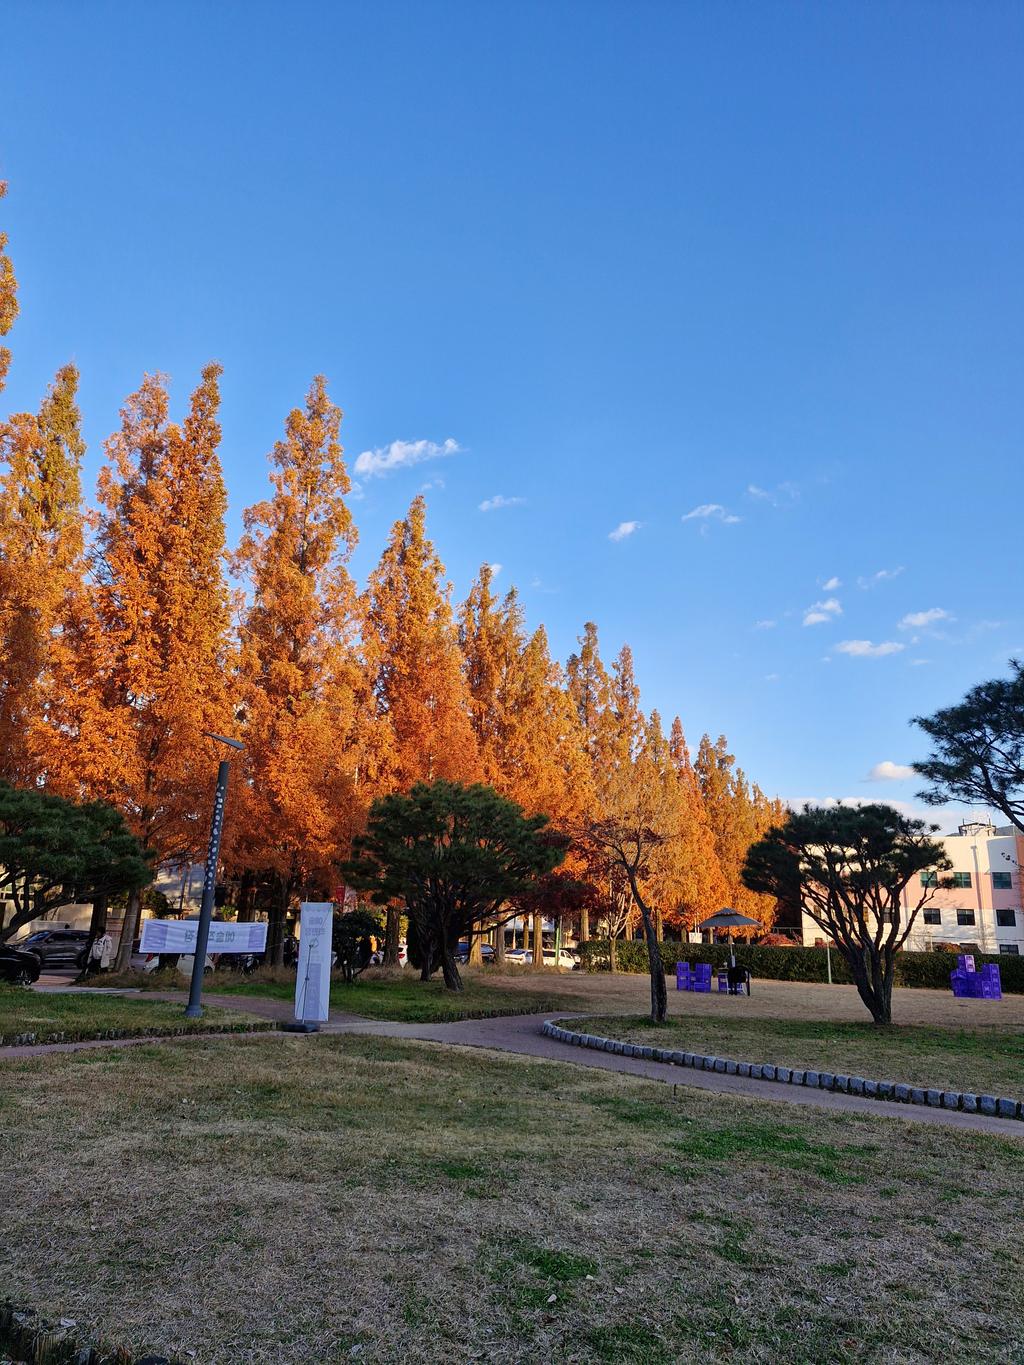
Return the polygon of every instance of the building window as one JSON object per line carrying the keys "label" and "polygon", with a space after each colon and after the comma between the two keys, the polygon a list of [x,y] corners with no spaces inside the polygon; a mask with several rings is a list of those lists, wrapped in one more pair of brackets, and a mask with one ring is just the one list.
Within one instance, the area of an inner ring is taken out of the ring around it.
{"label": "building window", "polygon": [[999,946],[999,953],[1002,955],[1010,955],[1019,956],[1019,945],[1015,944],[1004,944]]}
{"label": "building window", "polygon": [[1007,872],[994,872],[992,875],[994,889],[1005,890],[1012,890],[1011,874]]}
{"label": "building window", "polygon": [[956,889],[970,889],[972,886],[972,874],[969,872],[954,872],[952,877],[953,887]]}
{"label": "building window", "polygon": [[938,887],[938,874],[934,871],[930,872],[922,872],[920,875],[920,882],[922,887]]}
{"label": "building window", "polygon": [[926,908],[923,912],[923,923],[933,925],[941,925],[941,910],[937,908]]}
{"label": "building window", "polygon": [[1015,913],[1013,909],[996,909],[995,913],[996,919],[996,923],[998,927],[1016,927]]}
{"label": "building window", "polygon": [[959,909],[956,911],[957,917],[957,924],[960,926],[975,926],[975,911],[972,909]]}

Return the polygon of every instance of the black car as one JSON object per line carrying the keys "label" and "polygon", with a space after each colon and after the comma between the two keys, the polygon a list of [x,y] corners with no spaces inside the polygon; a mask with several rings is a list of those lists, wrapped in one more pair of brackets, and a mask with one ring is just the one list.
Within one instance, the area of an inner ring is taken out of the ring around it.
{"label": "black car", "polygon": [[0,979],[18,985],[27,985],[37,980],[40,974],[40,961],[33,953],[4,944],[0,944]]}
{"label": "black car", "polygon": [[84,930],[61,930],[54,929],[36,931],[18,944],[18,947],[33,953],[39,960],[43,967],[66,966],[83,966],[88,939],[88,933]]}
{"label": "black car", "polygon": [[[461,941],[458,945],[455,954],[456,960],[459,964],[466,965],[469,961],[470,949],[467,941]],[[482,963],[487,964],[493,964],[496,956],[494,947],[488,943],[482,943],[481,948]]]}

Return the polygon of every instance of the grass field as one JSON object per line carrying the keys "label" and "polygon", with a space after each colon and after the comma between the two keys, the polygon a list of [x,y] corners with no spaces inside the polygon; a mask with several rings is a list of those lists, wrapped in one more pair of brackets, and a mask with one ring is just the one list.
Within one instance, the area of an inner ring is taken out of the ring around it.
{"label": "grass field", "polygon": [[[588,997],[577,992],[548,989],[524,989],[519,977],[494,978],[481,971],[464,973],[465,989],[457,993],[446,990],[440,978],[424,983],[411,971],[395,973],[366,973],[351,984],[334,980],[331,987],[331,1009],[371,1018],[412,1022],[441,1022],[485,1015],[530,1011],[587,1008]],[[295,994],[295,978],[293,973],[282,980],[237,979],[227,986],[216,985],[217,994],[253,995],[291,1001]],[[552,974],[547,979],[549,984],[560,979]]]}
{"label": "grass field", "polygon": [[560,1064],[366,1037],[276,1037],[190,1041],[42,1057],[0,1064],[0,1157],[6,1177],[0,1277],[10,1297],[120,1343],[186,1354],[200,1365],[360,1361],[625,1362],[647,1365],[711,1358],[763,1362],[923,1362],[957,1360],[1011,1362],[1024,1358],[1024,1249],[1005,1227],[1021,1213],[1024,1143],[938,1127],[730,1100]]}
{"label": "grass field", "polygon": [[664,1026],[654,1026],[648,1017],[610,1015],[569,1021],[566,1027],[635,1043],[707,1053],[736,1060],[771,1063],[908,1082],[928,1086],[1020,1097],[1024,1096],[1024,1028],[984,1029],[903,1025],[880,1029],[869,1023],[783,1019],[698,1016],[676,1017]]}
{"label": "grass field", "polygon": [[255,1020],[245,1013],[213,1008],[207,1009],[202,1020],[185,1019],[181,1004],[152,1000],[87,993],[78,994],[41,992],[0,985],[0,1046],[32,1034],[36,1043],[79,1040],[101,1037],[116,1029],[125,1037],[184,1030],[191,1031],[223,1027],[253,1027]]}

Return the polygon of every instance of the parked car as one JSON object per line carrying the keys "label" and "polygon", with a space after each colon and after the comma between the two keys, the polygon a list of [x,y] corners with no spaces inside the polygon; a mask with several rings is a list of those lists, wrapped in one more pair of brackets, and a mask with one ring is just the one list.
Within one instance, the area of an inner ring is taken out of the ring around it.
{"label": "parked car", "polygon": [[[455,956],[458,963],[465,964],[469,962],[470,950],[468,943],[464,941],[458,944]],[[496,955],[493,945],[484,942],[481,946],[482,961],[486,964],[493,964]]]}
{"label": "parked car", "polygon": [[37,980],[41,971],[39,958],[32,952],[6,944],[0,944],[0,979],[16,985],[27,985]]}
{"label": "parked car", "polygon": [[[407,945],[404,943],[400,943],[398,951],[398,961],[399,965],[404,967],[408,963]],[[370,965],[381,966],[384,958],[384,951],[381,947],[373,953],[370,959]]]}
{"label": "parked car", "polygon": [[84,965],[84,955],[88,940],[88,932],[84,930],[66,930],[49,929],[36,931],[18,943],[18,947],[34,954],[44,968],[60,966],[71,967],[80,967]]}
{"label": "parked car", "polygon": [[[579,970],[580,965],[578,956],[570,950],[562,948],[557,955],[554,949],[544,948],[543,953],[543,966],[548,967],[557,967],[570,970]],[[533,952],[529,949],[518,949],[506,953],[506,962],[516,965],[528,966],[533,964]]]}

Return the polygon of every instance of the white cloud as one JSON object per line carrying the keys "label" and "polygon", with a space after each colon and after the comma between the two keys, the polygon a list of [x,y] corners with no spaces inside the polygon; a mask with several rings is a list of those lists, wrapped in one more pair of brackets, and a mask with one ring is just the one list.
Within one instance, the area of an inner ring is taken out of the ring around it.
{"label": "white cloud", "polygon": [[619,542],[629,537],[641,527],[642,523],[635,520],[622,522],[612,531],[608,534],[608,538],[614,542]]}
{"label": "white cloud", "polygon": [[866,780],[875,781],[895,781],[908,779],[915,776],[915,771],[911,766],[898,764],[891,761],[885,760],[873,766]]}
{"label": "white cloud", "polygon": [[754,626],[754,629],[759,630],[766,630],[775,628],[777,624],[777,621],[773,619],[763,619],[757,621]]}
{"label": "white cloud", "polygon": [[491,563],[487,566],[490,570],[492,578],[498,576],[501,572],[503,567],[502,563]]}
{"label": "white cloud", "polygon": [[837,576],[832,576],[822,585],[823,591],[835,591],[841,587],[841,581]]}
{"label": "white cloud", "polygon": [[882,642],[875,644],[868,640],[849,640],[838,643],[835,647],[837,651],[854,657],[881,657],[900,652],[905,648],[903,643],[891,641]]}
{"label": "white cloud", "polygon": [[803,619],[803,626],[810,626],[827,622],[842,614],[842,606],[836,597],[813,603],[805,612]]}
{"label": "white cloud", "polygon": [[904,566],[900,565],[893,569],[882,569],[872,575],[859,577],[857,581],[860,589],[869,589],[883,582],[896,578],[904,572]]}
{"label": "white cloud", "polygon": [[726,524],[735,524],[741,521],[740,517],[727,511],[725,507],[719,504],[711,503],[697,506],[680,519],[685,522],[694,519],[716,519]]}
{"label": "white cloud", "polygon": [[900,629],[914,629],[923,628],[940,621],[950,621],[954,619],[947,610],[935,607],[921,612],[909,613],[902,618],[898,624]]}
{"label": "white cloud", "polygon": [[522,497],[508,497],[498,494],[479,503],[479,511],[484,512],[517,506],[525,504],[526,499]]}
{"label": "white cloud", "polygon": [[399,469],[411,467],[430,460],[455,455],[463,449],[454,439],[448,438],[441,445],[429,440],[406,441],[397,440],[384,447],[363,451],[356,459],[353,472],[364,478],[380,477]]}
{"label": "white cloud", "polygon": [[797,485],[789,481],[785,481],[768,490],[753,483],[747,485],[746,492],[747,496],[767,503],[776,508],[786,503],[791,503],[799,497],[800,491]]}
{"label": "white cloud", "polygon": [[911,661],[911,665],[915,667],[925,666],[931,663],[931,660],[924,658],[916,658]]}
{"label": "white cloud", "polygon": [[763,500],[770,500],[771,496],[768,491],[754,484],[750,484],[747,488],[748,495],[755,498]]}
{"label": "white cloud", "polygon": [[779,673],[772,673],[765,675],[765,681],[770,682],[775,682],[779,681],[780,677]]}

